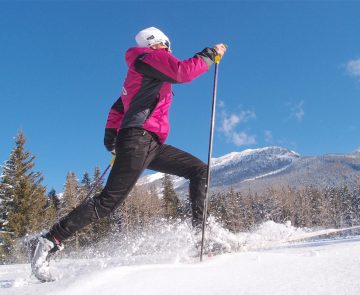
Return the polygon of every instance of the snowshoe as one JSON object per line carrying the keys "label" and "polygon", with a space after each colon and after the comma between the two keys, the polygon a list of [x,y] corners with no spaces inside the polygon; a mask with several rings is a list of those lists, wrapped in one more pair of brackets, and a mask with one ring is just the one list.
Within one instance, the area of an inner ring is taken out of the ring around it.
{"label": "snowshoe", "polygon": [[39,281],[44,282],[50,282],[55,280],[51,275],[49,265],[51,256],[52,256],[57,252],[63,250],[64,247],[62,243],[58,243],[43,236],[35,238],[31,243],[30,256],[32,273]]}

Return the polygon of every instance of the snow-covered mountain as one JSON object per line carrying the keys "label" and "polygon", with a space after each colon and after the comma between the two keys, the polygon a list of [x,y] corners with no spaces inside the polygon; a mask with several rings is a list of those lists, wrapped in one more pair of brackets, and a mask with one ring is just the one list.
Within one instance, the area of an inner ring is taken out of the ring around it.
{"label": "snow-covered mountain", "polygon": [[[323,187],[325,186],[354,185],[360,182],[360,150],[349,154],[333,154],[311,157],[304,157],[295,152],[283,147],[266,147],[258,149],[250,149],[239,152],[232,152],[221,157],[212,159],[211,185],[212,191],[226,190],[231,188],[235,190],[261,190],[268,187],[281,185],[286,186],[288,185],[297,187],[311,185]],[[138,182],[138,186],[143,187],[155,186],[160,191],[163,173],[155,173],[150,175],[142,177]],[[187,182],[184,178],[173,177],[174,186],[177,191],[187,194]]]}
{"label": "snow-covered mountain", "polygon": [[353,153],[360,153],[360,147],[356,149]]}
{"label": "snow-covered mountain", "polygon": [[222,157],[213,159],[212,166],[212,186],[219,187],[233,186],[241,182],[250,181],[277,174],[286,169],[300,158],[300,155],[285,148],[279,147],[265,147],[267,148],[255,149],[250,149],[240,152],[233,152]]}

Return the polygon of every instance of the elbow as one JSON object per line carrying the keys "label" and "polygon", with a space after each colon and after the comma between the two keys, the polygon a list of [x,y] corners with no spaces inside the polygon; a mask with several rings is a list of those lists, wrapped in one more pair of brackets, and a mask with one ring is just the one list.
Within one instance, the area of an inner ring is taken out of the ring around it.
{"label": "elbow", "polygon": [[179,76],[176,78],[176,82],[179,83],[187,83],[191,82],[194,78],[186,76]]}

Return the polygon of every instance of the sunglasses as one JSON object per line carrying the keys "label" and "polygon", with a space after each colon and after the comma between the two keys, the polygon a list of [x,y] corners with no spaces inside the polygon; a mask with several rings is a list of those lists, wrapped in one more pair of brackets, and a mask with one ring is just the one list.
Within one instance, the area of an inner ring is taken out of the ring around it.
{"label": "sunglasses", "polygon": [[164,43],[165,46],[170,50],[171,49],[170,46],[170,42],[166,40]]}

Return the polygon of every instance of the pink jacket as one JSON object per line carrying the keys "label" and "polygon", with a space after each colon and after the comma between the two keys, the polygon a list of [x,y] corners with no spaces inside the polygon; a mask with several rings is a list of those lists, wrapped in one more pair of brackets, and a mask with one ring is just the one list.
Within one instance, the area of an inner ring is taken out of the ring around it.
{"label": "pink jacket", "polygon": [[155,49],[140,47],[132,47],[126,53],[126,61],[128,66],[128,70],[120,98],[115,102],[110,111],[107,119],[106,128],[116,128],[117,130],[132,127],[139,127],[156,134],[161,144],[166,141],[170,128],[169,121],[169,110],[172,98],[172,83],[183,83],[191,81],[208,70],[213,61],[208,55],[202,54],[206,49],[187,60],[181,61],[177,59],[164,49]]}

